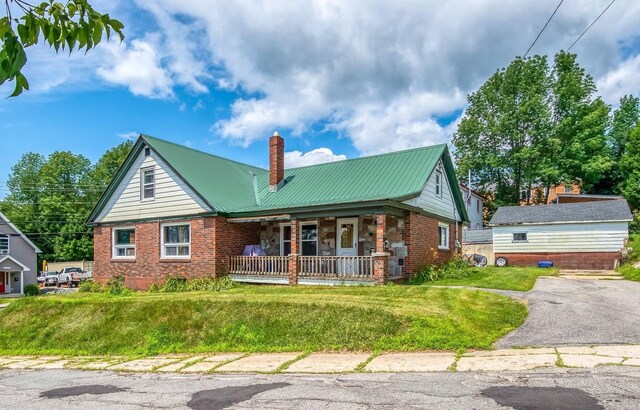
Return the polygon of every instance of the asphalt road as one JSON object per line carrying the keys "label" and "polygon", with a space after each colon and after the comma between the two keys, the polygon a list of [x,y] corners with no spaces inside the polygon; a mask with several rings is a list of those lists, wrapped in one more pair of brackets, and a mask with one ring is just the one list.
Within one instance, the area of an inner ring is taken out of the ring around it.
{"label": "asphalt road", "polygon": [[640,283],[622,280],[589,280],[553,279],[539,278],[532,290],[523,296],[529,306],[529,315],[524,325],[512,332],[496,343],[496,348],[513,347],[612,344],[640,344]]}
{"label": "asphalt road", "polygon": [[588,370],[550,369],[518,373],[457,373],[447,372],[433,373],[318,375],[213,375],[201,376],[150,374],[120,374],[100,372],[64,370],[48,371],[24,371],[10,370],[0,371],[0,409],[84,409],[138,409],[161,408],[201,410],[234,409],[386,409],[485,409],[514,408],[520,410],[548,409],[583,410],[608,409],[640,409],[640,368],[605,367]]}

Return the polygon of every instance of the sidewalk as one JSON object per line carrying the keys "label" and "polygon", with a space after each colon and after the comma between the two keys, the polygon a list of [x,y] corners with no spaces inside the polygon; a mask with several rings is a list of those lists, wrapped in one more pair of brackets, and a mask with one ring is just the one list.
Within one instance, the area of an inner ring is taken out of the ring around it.
{"label": "sidewalk", "polygon": [[195,355],[179,354],[135,359],[120,357],[107,357],[13,356],[0,356],[0,369],[28,369],[33,370],[56,369],[105,370],[120,372],[146,372],[196,374],[221,373],[335,373],[362,372],[433,372],[456,371],[513,371],[547,367],[589,368],[606,365],[640,366],[640,345],[592,346],[546,348],[510,349],[470,352],[458,356],[453,353],[386,353],[378,355],[367,353],[280,353],[258,354],[224,353]]}

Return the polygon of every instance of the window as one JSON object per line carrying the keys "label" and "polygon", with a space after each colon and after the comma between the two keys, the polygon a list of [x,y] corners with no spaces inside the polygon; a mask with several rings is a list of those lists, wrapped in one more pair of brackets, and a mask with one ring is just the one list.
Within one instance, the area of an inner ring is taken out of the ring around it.
{"label": "window", "polygon": [[190,258],[190,224],[177,224],[175,225],[163,225],[161,233],[162,241],[161,256],[164,258]]}
{"label": "window", "polygon": [[482,209],[481,205],[481,201],[478,199],[476,199],[476,209],[477,213],[481,213]]}
{"label": "window", "polygon": [[0,235],[0,255],[5,255],[9,254],[9,235]]}
{"label": "window", "polygon": [[442,197],[442,173],[439,171],[437,171],[436,174],[435,178],[436,178],[435,182],[436,186],[435,188],[437,197],[440,198]]}
{"label": "window", "polygon": [[135,258],[136,254],[135,235],[135,228],[131,227],[125,228],[117,228],[113,230],[113,249],[112,258]]}
{"label": "window", "polygon": [[141,169],[141,200],[147,200],[154,199],[155,195],[155,183],[154,168]]}
{"label": "window", "polygon": [[439,237],[438,242],[438,248],[441,249],[449,249],[449,229],[448,225],[444,225],[440,224],[438,227],[438,233]]}
{"label": "window", "polygon": [[517,233],[513,233],[513,242],[525,242],[528,240],[527,237],[527,233],[525,232],[521,232]]}
{"label": "window", "polygon": [[144,154],[146,157],[150,156],[151,152],[149,147],[145,147],[144,152]]}
{"label": "window", "polygon": [[281,227],[281,256],[288,256],[291,252],[291,224],[282,224]]}
{"label": "window", "polygon": [[571,185],[567,184],[565,184],[564,187],[564,192],[567,193],[571,193],[573,188]]}
{"label": "window", "polygon": [[302,223],[301,226],[301,233],[300,242],[301,254],[304,256],[316,256],[318,248],[317,241],[317,223]]}

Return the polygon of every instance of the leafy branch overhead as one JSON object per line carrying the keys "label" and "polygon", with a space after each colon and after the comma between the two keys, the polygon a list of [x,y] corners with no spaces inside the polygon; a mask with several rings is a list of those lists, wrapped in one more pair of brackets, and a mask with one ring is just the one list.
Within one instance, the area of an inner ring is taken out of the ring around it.
{"label": "leafy branch overhead", "polygon": [[0,36],[2,47],[0,51],[0,86],[8,81],[15,81],[15,88],[10,97],[14,97],[29,89],[29,84],[22,70],[27,62],[26,48],[36,44],[42,39],[45,43],[54,48],[56,52],[63,50],[71,51],[84,49],[88,51],[102,41],[104,35],[108,40],[114,32],[122,42],[124,38],[122,23],[106,14],[99,13],[85,0],[70,0],[65,4],[51,0],[37,5],[31,4],[23,0],[5,0],[5,16],[0,18]]}

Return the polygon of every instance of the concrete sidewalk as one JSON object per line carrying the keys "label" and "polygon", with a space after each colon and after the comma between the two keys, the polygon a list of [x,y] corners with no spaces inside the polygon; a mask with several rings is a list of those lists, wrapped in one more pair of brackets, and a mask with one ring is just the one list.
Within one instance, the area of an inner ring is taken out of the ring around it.
{"label": "concrete sidewalk", "polygon": [[606,365],[640,366],[640,345],[604,345],[549,348],[510,349],[470,352],[458,356],[453,353],[386,353],[378,355],[367,353],[285,353],[251,354],[229,353],[186,355],[179,354],[135,359],[120,357],[106,357],[10,356],[0,356],[0,368],[15,369],[60,369],[105,370],[123,372],[200,373],[315,373],[320,374],[362,372],[392,372],[499,371],[529,370],[546,367],[561,367],[590,368]]}

